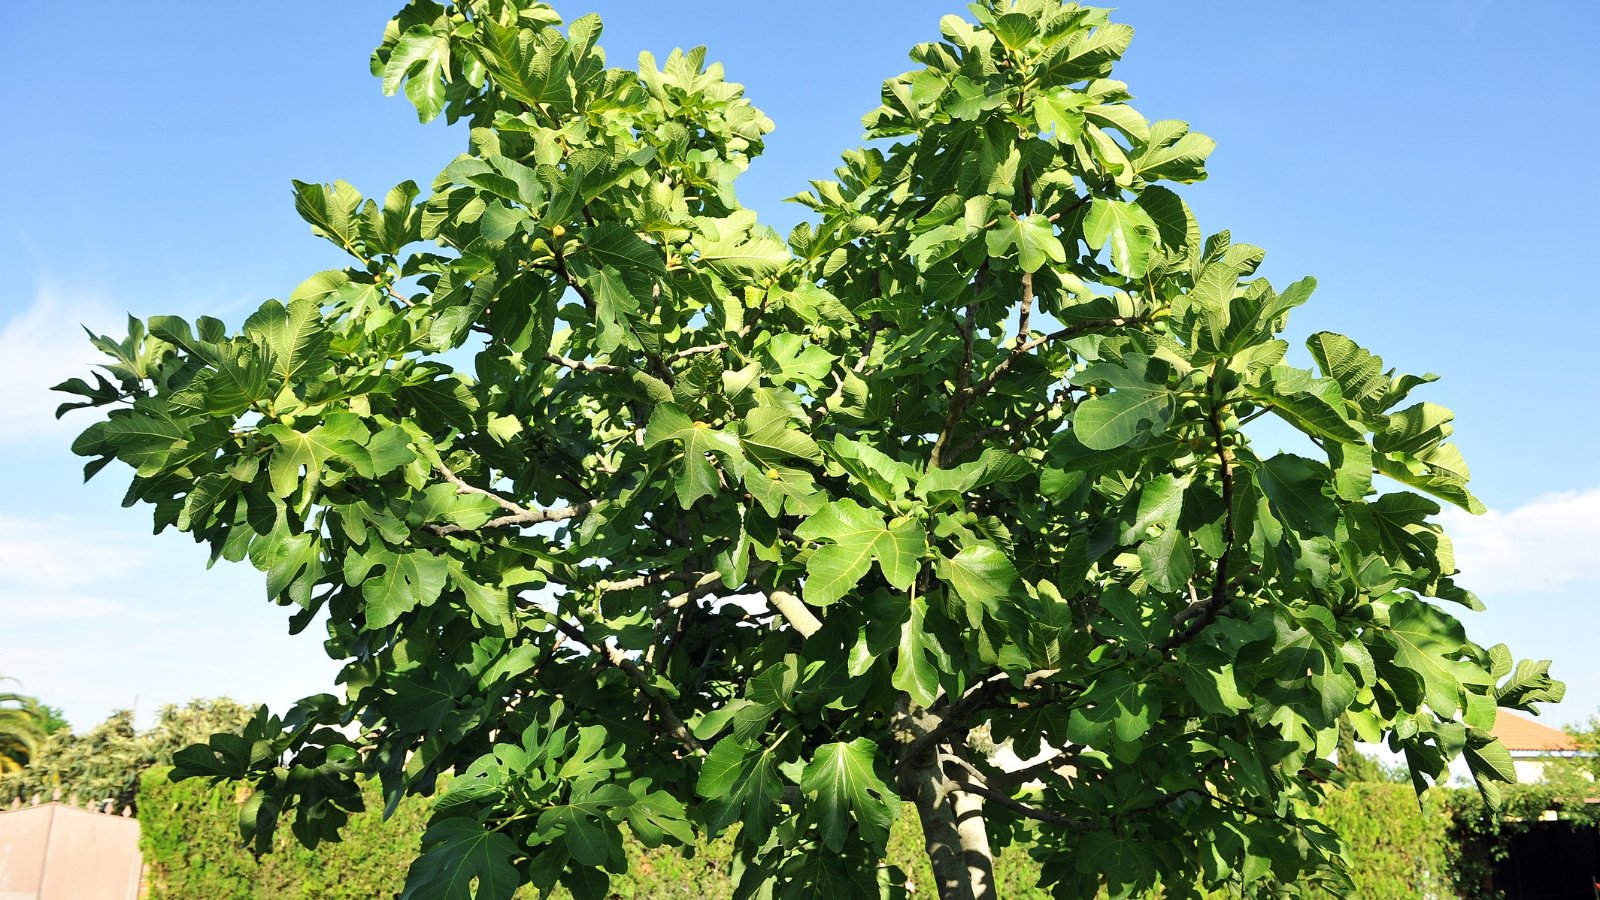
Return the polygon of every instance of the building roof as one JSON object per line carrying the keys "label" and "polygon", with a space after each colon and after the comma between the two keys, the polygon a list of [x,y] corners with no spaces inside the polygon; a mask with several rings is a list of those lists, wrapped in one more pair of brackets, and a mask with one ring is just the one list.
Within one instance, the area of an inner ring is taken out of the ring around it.
{"label": "building roof", "polygon": [[1496,718],[1492,732],[1510,751],[1562,753],[1569,753],[1580,749],[1574,739],[1564,731],[1541,724],[1525,717],[1502,709],[1496,711]]}

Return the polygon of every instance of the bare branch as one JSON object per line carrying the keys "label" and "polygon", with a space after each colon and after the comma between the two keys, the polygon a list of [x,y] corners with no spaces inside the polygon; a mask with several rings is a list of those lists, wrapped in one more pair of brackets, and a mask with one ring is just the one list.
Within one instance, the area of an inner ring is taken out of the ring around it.
{"label": "bare branch", "polygon": [[[968,729],[967,719],[970,715],[1011,685],[1010,674],[1002,672],[985,679],[966,691],[961,697],[949,702],[941,712],[924,711],[923,715],[930,725],[912,739],[902,757],[902,761],[918,758],[945,740]],[[1051,669],[1029,673],[1023,680],[1022,690],[1032,690],[1046,683],[1058,670]]]}
{"label": "bare branch", "polygon": [[596,587],[603,593],[621,592],[671,582],[690,584],[694,583],[705,577],[705,573],[690,572],[663,571],[640,575],[617,581],[602,581]]}
{"label": "bare branch", "polygon": [[391,297],[404,306],[409,308],[414,306],[413,302],[398,292],[391,282],[384,282],[384,289]]}
{"label": "bare branch", "polygon": [[712,572],[701,575],[689,589],[662,602],[655,611],[659,615],[671,610],[679,609],[706,596],[716,593],[722,585],[722,576],[718,573]]}
{"label": "bare branch", "polygon": [[808,638],[822,627],[822,623],[796,595],[782,590],[775,589],[767,592],[768,601],[773,608],[777,610],[802,637]]}
{"label": "bare branch", "polygon": [[468,484],[440,461],[435,467],[447,481],[455,486],[458,494],[470,494],[488,497],[509,514],[491,519],[478,529],[470,529],[457,525],[430,525],[430,530],[440,536],[499,527],[519,527],[581,518],[593,509],[597,502],[591,500],[571,506],[546,509],[528,509],[491,491]]}
{"label": "bare branch", "polygon": [[625,374],[628,370],[623,367],[610,364],[596,363],[568,358],[554,353],[547,353],[544,357],[546,361],[575,371],[605,374]]}
{"label": "bare branch", "polygon": [[1019,314],[1018,332],[1015,339],[1015,347],[1019,350],[1026,342],[1030,333],[1030,322],[1032,307],[1034,299],[1033,278],[1033,273],[1027,271],[1021,277],[1022,297]]}
{"label": "bare branch", "polygon": [[670,354],[666,359],[674,361],[694,356],[716,352],[728,349],[729,345],[725,341],[712,344],[687,348]]}

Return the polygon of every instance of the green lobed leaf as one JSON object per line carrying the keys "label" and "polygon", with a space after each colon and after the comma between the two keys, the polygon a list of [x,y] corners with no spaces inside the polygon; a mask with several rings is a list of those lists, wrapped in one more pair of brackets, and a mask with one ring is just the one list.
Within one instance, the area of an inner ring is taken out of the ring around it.
{"label": "green lobed leaf", "polygon": [[818,747],[800,775],[801,788],[812,801],[806,812],[818,825],[824,845],[837,853],[845,847],[852,818],[862,836],[868,841],[881,847],[887,839],[889,826],[895,815],[895,795],[873,770],[878,746],[867,738],[857,738],[849,742],[828,743]]}
{"label": "green lobed leaf", "polygon": [[515,841],[503,833],[486,829],[483,825],[469,818],[451,817],[432,823],[423,837],[422,852],[409,868],[402,900],[510,900],[522,882],[512,859],[520,853]]}

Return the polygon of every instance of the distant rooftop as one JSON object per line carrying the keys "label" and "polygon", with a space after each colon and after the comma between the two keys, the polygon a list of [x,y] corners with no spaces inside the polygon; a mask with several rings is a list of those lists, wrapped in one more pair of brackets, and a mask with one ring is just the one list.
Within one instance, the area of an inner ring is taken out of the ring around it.
{"label": "distant rooftop", "polygon": [[1502,709],[1497,711],[1492,733],[1513,753],[1536,754],[1540,753],[1568,755],[1580,749],[1574,739],[1564,731],[1536,722],[1526,717]]}

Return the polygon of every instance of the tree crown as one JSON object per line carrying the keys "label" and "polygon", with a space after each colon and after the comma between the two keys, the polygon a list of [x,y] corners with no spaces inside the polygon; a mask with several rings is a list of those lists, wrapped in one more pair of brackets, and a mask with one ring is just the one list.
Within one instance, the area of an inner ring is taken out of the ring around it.
{"label": "tree crown", "polygon": [[[601,897],[627,831],[650,846],[735,830],[746,895],[879,894],[876,864],[901,797],[917,805],[945,896],[984,896],[959,853],[1026,839],[1063,895],[1138,891],[1337,877],[1336,838],[1314,821],[1343,715],[1361,737],[1403,750],[1420,787],[1463,753],[1487,795],[1512,776],[1508,753],[1487,734],[1496,708],[1560,699],[1547,668],[1474,643],[1435,599],[1467,606],[1436,499],[1477,510],[1444,408],[1409,396],[1434,377],[1398,374],[1346,336],[1321,332],[1307,341],[1315,369],[1290,365],[1282,330],[1315,281],[1276,289],[1255,274],[1265,251],[1202,229],[1172,185],[1202,180],[1213,141],[1179,121],[1147,122],[1111,70],[1133,35],[1103,10],[1047,0],[974,3],[975,23],[950,15],[865,120],[870,143],[796,199],[817,214],[783,239],[739,205],[733,186],[773,125],[700,49],[608,67],[594,15],[564,25],[551,7],[527,0],[414,1],[390,22],[372,70],[428,119],[466,120],[471,142],[424,193],[410,182],[368,200],[349,184],[295,184],[296,210],[352,260],[261,306],[236,333],[214,318],[130,320],[126,339],[94,338],[112,360],[63,407],[116,405],[76,442],[91,475],[115,459],[135,469],[128,497],[227,560],[251,560],[297,630],[323,621],[346,695],[320,695],[179,755],[180,772],[257,781],[248,828],[262,846],[281,815],[307,843],[330,838],[360,801],[357,776],[377,775],[393,803],[453,772],[411,874],[409,896],[505,898],[521,882]],[[1304,434],[1314,455],[1256,452],[1245,426],[1272,414]],[[961,826],[963,810],[982,810],[986,829]]]}

